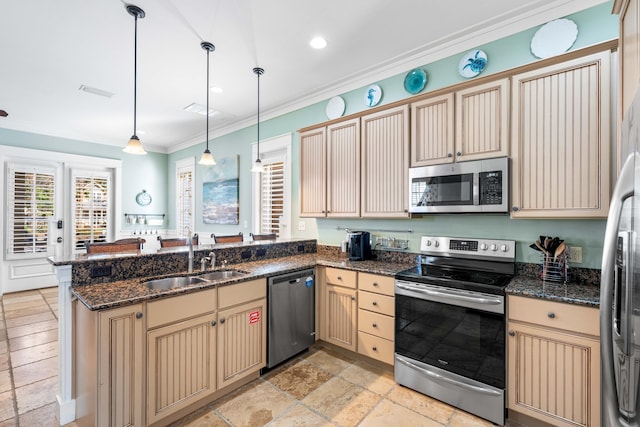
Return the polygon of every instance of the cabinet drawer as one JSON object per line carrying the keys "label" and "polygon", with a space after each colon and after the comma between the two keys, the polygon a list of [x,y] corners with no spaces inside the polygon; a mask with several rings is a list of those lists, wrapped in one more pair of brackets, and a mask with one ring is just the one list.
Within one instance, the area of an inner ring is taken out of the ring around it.
{"label": "cabinet drawer", "polygon": [[353,288],[355,289],[357,286],[357,272],[353,271],[333,268],[325,268],[326,282],[335,285]]}
{"label": "cabinet drawer", "polygon": [[595,336],[599,336],[599,311],[594,308],[570,304],[516,296],[508,296],[508,316],[509,320],[516,320],[531,323],[537,325],[551,327]]}
{"label": "cabinet drawer", "polygon": [[391,341],[362,332],[358,333],[358,353],[362,354],[393,366],[394,360],[394,343]]}
{"label": "cabinet drawer", "polygon": [[358,329],[369,334],[381,337],[391,341],[394,339],[394,319],[395,318],[361,309],[358,312]]}
{"label": "cabinet drawer", "polygon": [[226,285],[218,288],[219,308],[220,309],[263,298],[266,298],[266,279],[259,279],[256,280]]}
{"label": "cabinet drawer", "polygon": [[394,316],[394,297],[390,296],[382,295],[364,291],[359,291],[359,308],[368,310],[383,314],[390,316]]}
{"label": "cabinet drawer", "polygon": [[360,290],[364,290],[392,296],[394,295],[394,278],[392,277],[369,274],[370,273],[358,273],[358,286]]}
{"label": "cabinet drawer", "polygon": [[207,313],[212,312],[216,310],[216,289],[210,289],[173,297],[166,297],[163,299],[147,303],[147,328],[150,329],[155,327],[180,321]]}

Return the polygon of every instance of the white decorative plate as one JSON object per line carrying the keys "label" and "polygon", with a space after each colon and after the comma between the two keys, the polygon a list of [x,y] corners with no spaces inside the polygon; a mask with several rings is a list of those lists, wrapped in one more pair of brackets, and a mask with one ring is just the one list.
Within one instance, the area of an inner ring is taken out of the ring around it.
{"label": "white decorative plate", "polygon": [[329,119],[335,119],[342,116],[345,110],[345,102],[343,98],[339,96],[333,96],[329,101],[326,107],[326,114]]}
{"label": "white decorative plate", "polygon": [[368,107],[372,107],[376,105],[380,102],[382,95],[382,90],[379,86],[374,84],[374,85],[369,86],[366,90],[364,94],[364,102]]}
{"label": "white decorative plate", "polygon": [[465,78],[471,78],[476,76],[480,74],[486,67],[488,60],[486,53],[483,51],[478,49],[474,49],[466,53],[461,59],[458,66],[458,70],[460,75]]}
{"label": "white decorative plate", "polygon": [[534,55],[539,58],[546,58],[560,54],[565,52],[573,46],[578,34],[578,29],[576,23],[569,19],[564,18],[551,21],[539,28],[532,38],[531,43],[531,50]]}

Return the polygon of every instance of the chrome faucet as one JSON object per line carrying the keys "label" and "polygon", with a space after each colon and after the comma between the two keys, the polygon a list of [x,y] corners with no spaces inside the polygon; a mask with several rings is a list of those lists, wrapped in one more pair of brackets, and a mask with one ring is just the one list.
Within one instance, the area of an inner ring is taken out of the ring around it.
{"label": "chrome faucet", "polygon": [[222,264],[221,268],[223,271],[227,269],[227,265],[228,261],[227,260],[223,260],[221,264]]}
{"label": "chrome faucet", "polygon": [[209,262],[211,263],[211,270],[215,269],[216,257],[215,253],[214,252],[210,252],[208,256],[202,258],[201,261],[201,272],[207,271],[206,270],[206,263]]}
{"label": "chrome faucet", "polygon": [[188,248],[189,251],[188,256],[188,273],[193,273],[194,254],[193,247],[193,238],[190,230],[187,226],[186,228],[187,232]]}
{"label": "chrome faucet", "polygon": [[213,270],[215,269],[216,259],[216,254],[212,251],[211,251],[208,256],[210,260],[211,264],[211,269]]}

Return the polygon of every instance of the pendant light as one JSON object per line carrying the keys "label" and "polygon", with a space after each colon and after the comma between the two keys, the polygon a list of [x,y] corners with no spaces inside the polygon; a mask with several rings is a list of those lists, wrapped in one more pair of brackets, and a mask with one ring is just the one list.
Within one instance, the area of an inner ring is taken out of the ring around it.
{"label": "pendant light", "polygon": [[202,165],[209,166],[217,165],[212,154],[209,149],[209,94],[210,90],[209,85],[209,54],[215,50],[215,46],[209,42],[202,42],[201,46],[207,53],[207,61],[206,94],[206,148],[201,157],[198,163]]}
{"label": "pendant light", "polygon": [[257,92],[258,96],[257,97],[257,157],[251,170],[251,172],[260,173],[264,171],[262,163],[260,159],[260,76],[264,73],[264,69],[259,67],[255,67],[252,71],[256,74],[258,79]]}
{"label": "pendant light", "polygon": [[128,142],[127,146],[122,150],[125,152],[131,154],[142,155],[147,154],[142,145],[136,133],[136,109],[137,105],[136,101],[137,91],[137,20],[145,17],[145,12],[140,8],[134,5],[127,4],[125,6],[128,13],[133,16],[135,21],[134,38],[134,125],[133,134]]}

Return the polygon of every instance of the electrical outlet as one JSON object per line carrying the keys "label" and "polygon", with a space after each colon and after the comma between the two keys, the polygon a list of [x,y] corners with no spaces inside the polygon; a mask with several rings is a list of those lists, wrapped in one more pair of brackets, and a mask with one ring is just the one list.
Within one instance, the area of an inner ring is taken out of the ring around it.
{"label": "electrical outlet", "polygon": [[300,220],[298,226],[298,230],[301,231],[305,231],[306,229],[306,221],[302,220]]}
{"label": "electrical outlet", "polygon": [[568,251],[568,258],[567,260],[569,263],[580,264],[582,263],[582,247],[574,246],[569,246]]}

